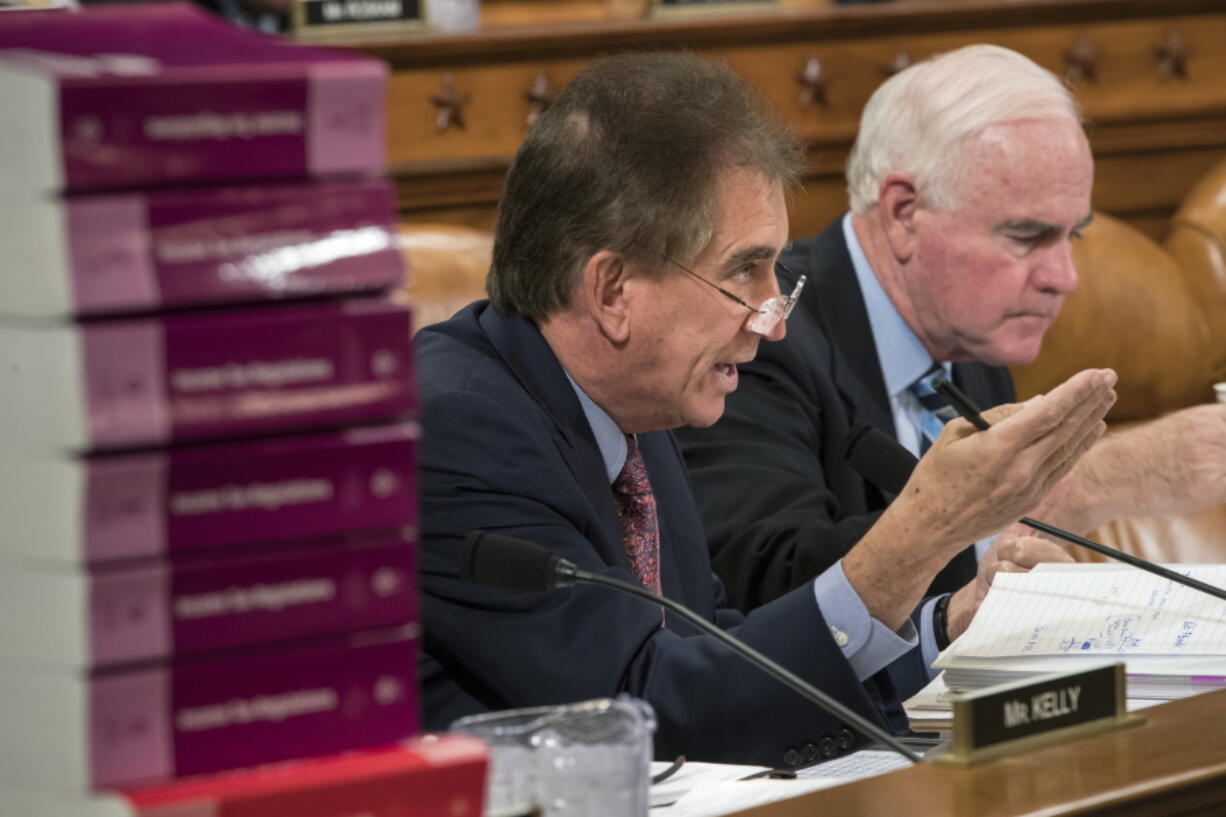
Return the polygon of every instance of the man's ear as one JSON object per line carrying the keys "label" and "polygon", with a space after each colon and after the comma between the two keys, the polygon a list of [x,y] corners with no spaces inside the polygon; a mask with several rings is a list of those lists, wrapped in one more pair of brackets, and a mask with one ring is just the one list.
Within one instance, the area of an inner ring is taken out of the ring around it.
{"label": "man's ear", "polygon": [[913,173],[894,172],[886,176],[879,188],[877,214],[882,232],[896,261],[901,264],[909,261],[913,253],[916,235],[916,215],[919,208],[918,192]]}
{"label": "man's ear", "polygon": [[628,339],[630,331],[630,300],[631,288],[627,286],[630,278],[630,271],[623,255],[610,250],[601,250],[589,258],[582,271],[578,295],[583,308],[595,322],[609,341],[615,344],[622,344]]}

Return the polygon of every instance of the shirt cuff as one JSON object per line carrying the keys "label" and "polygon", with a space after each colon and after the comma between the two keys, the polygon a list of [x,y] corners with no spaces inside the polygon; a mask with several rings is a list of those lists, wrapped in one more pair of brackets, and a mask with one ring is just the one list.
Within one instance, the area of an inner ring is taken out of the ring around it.
{"label": "shirt cuff", "polygon": [[982,560],[987,552],[995,542],[1000,534],[996,534],[976,541],[973,543],[977,563]]}
{"label": "shirt cuff", "polygon": [[937,602],[942,596],[934,596],[925,600],[921,607],[920,616],[920,631],[919,638],[922,658],[929,682],[941,671],[934,668],[933,664],[940,652],[937,647],[933,619],[933,613]]}
{"label": "shirt cuff", "polygon": [[920,642],[914,626],[909,618],[896,633],[870,616],[866,607],[846,577],[840,560],[816,578],[813,585],[816,601],[835,643],[839,647],[860,680],[864,681],[916,646]]}

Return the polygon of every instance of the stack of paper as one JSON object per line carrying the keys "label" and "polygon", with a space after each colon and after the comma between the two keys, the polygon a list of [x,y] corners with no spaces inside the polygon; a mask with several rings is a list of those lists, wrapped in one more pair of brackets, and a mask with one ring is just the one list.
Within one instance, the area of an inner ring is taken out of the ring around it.
{"label": "stack of paper", "polygon": [[[919,733],[952,733],[954,723],[953,704],[958,698],[971,693],[951,691],[946,685],[944,674],[939,674],[936,678],[904,703],[904,708],[912,730]],[[1126,701],[1126,708],[1129,713],[1162,703],[1162,700],[1128,697]]]}
{"label": "stack of paper", "polygon": [[[971,690],[1044,673],[1076,671],[1119,659],[1126,663],[1129,699],[1171,700],[1226,687],[1226,602],[1131,567],[1097,564],[1041,567],[1027,574],[999,574],[969,629],[936,660],[935,666],[944,670],[944,680],[951,691]],[[1217,587],[1226,586],[1226,565],[1169,565],[1170,569]]]}
{"label": "stack of paper", "polygon": [[[910,762],[893,751],[884,749],[863,749],[848,755],[802,769],[794,773],[772,770],[767,767],[686,761],[677,772],[651,787],[650,803],[654,817],[722,817],[751,808],[910,766]],[[652,775],[662,773],[670,764],[662,762],[652,762]]]}

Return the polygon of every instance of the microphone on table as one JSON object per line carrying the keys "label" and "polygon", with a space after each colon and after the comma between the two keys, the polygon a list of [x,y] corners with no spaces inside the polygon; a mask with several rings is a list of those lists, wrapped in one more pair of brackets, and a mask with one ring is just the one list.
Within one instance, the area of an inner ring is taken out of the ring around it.
{"label": "microphone on table", "polygon": [[913,762],[918,762],[922,759],[895,737],[769,658],[678,602],[649,592],[641,586],[578,568],[574,563],[560,557],[545,547],[534,542],[497,533],[475,530],[467,534],[463,565],[463,576],[480,584],[512,590],[539,592],[581,583],[598,585],[631,595],[671,610],[705,633],[717,639],[735,653],[821,708]]}
{"label": "microphone on table", "polygon": [[[854,427],[844,439],[845,457],[851,467],[876,486],[895,495],[900,493],[918,462],[918,458],[890,436],[865,422]],[[1020,523],[1034,529],[1177,583],[1208,594],[1220,600],[1226,600],[1226,591],[1118,550],[1029,517],[1021,517]],[[982,430],[989,427],[966,397],[958,391],[958,398],[949,400],[961,414],[967,408],[978,420],[976,427]],[[953,387],[947,380],[934,384],[938,390],[945,391],[941,384]]]}

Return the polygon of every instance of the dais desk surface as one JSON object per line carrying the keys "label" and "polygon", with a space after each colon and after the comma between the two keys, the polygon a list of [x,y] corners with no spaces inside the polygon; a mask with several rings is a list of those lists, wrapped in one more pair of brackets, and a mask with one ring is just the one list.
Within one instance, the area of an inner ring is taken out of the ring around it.
{"label": "dais desk surface", "polygon": [[966,768],[943,767],[928,763],[743,812],[746,817],[808,817],[812,815],[937,817],[1015,817],[1019,815],[1128,815],[1138,817],[1226,814],[1226,690],[1145,709],[1146,724]]}

